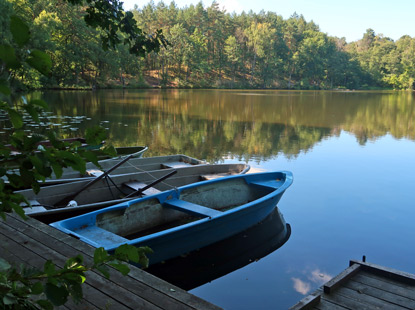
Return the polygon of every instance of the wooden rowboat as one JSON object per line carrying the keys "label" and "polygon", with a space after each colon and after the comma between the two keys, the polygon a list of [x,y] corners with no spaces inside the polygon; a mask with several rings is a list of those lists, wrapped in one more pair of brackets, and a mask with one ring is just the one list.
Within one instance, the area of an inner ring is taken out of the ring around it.
{"label": "wooden rowboat", "polygon": [[72,218],[52,223],[51,225],[96,247],[103,247],[109,251],[113,251],[122,244],[130,244],[136,246],[148,246],[155,252],[148,255],[151,264],[166,260],[219,241],[236,234],[254,225],[262,220],[273,211],[285,191],[292,183],[292,173],[282,171],[231,176],[185,186],[158,194],[130,201]]}
{"label": "wooden rowboat", "polygon": [[[206,164],[206,162],[184,155],[179,154],[175,155],[162,156],[143,158],[132,158],[127,161],[116,169],[111,172],[111,175],[125,174],[128,173],[148,171],[163,169],[186,167],[190,167],[195,165]],[[46,185],[60,184],[77,181],[90,180],[102,174],[103,172],[108,170],[122,161],[124,157],[120,158],[115,158],[98,161],[102,168],[99,168],[92,163],[86,163],[86,173],[83,174],[70,168],[65,168],[61,177],[58,179],[54,176],[41,184]]]}
{"label": "wooden rowboat", "polygon": [[[162,181],[155,184],[141,193],[144,195],[149,195],[172,189],[181,186],[214,178],[236,174],[246,173],[249,169],[249,165],[243,164],[218,164],[216,165],[201,165],[171,169],[157,170],[110,176],[109,178],[104,178],[82,191],[92,180],[86,180],[44,187],[43,186],[37,195],[30,189],[15,192],[21,194],[31,202],[32,208],[24,208],[26,214],[37,219],[47,223],[74,216],[109,206],[125,201],[128,201],[139,196],[125,197],[170,174],[177,172],[170,177]],[[76,196],[70,199],[72,207],[67,207],[68,202],[62,205],[60,202],[66,198],[71,196],[79,192]]]}

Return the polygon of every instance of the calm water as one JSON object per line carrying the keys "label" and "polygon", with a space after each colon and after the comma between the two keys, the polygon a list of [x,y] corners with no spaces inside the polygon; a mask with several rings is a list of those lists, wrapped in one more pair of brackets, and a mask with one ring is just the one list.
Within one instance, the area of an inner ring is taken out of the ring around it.
{"label": "calm water", "polygon": [[286,309],[347,267],[350,259],[361,259],[363,254],[371,262],[415,273],[415,94],[410,92],[317,92],[214,90],[210,91],[199,90],[130,91],[66,92],[50,92],[42,95],[51,105],[51,111],[57,114],[56,127],[65,136],[80,136],[88,125],[101,124],[108,129],[109,141],[116,145],[149,145],[147,156],[181,153],[214,162],[248,162],[256,170],[291,170],[294,174],[294,184],[287,190],[278,207],[292,228],[291,238],[279,249],[265,257],[227,275],[192,290],[192,293],[227,309]]}

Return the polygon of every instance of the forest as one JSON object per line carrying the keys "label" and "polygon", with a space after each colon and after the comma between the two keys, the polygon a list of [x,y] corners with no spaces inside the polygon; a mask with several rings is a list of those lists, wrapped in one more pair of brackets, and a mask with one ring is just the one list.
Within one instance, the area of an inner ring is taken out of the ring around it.
{"label": "forest", "polygon": [[415,38],[406,35],[395,41],[369,29],[362,35],[362,39],[354,42],[346,42],[345,38],[332,37],[320,31],[318,24],[296,13],[286,19],[274,12],[259,12],[226,13],[216,1],[206,8],[202,2],[179,9],[173,1],[169,4],[151,2],[140,9],[136,6],[132,12],[140,28],[147,34],[152,34],[161,29],[169,44],[158,52],[152,52],[142,57],[131,54],[125,45],[119,44],[116,49],[102,50],[101,30],[88,27],[83,18],[86,9],[61,0],[8,0],[0,2],[0,40],[8,45],[12,37],[8,30],[9,17],[14,14],[25,20],[30,27],[31,35],[29,47],[47,52],[53,60],[52,73],[46,78],[31,68],[23,68],[13,74],[10,81],[15,89],[66,88],[170,87],[191,88],[327,89],[415,89]]}

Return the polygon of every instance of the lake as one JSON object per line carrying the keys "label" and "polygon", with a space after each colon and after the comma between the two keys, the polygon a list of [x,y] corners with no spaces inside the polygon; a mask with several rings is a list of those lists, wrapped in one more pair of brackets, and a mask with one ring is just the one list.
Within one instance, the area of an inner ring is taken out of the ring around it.
{"label": "lake", "polygon": [[350,259],[361,259],[365,254],[368,261],[409,272],[415,273],[415,92],[369,92],[208,90],[104,90],[95,92],[81,91],[34,93],[34,97],[42,96],[50,105],[55,128],[63,137],[80,136],[88,126],[99,124],[107,128],[110,143],[116,146],[147,145],[149,149],[145,156],[151,156],[181,153],[215,163],[247,162],[255,171],[290,170],[294,175],[294,183],[283,196],[278,206],[292,230],[291,237],[282,247],[263,258],[220,278],[193,289],[190,292],[226,309],[286,309],[346,268]]}

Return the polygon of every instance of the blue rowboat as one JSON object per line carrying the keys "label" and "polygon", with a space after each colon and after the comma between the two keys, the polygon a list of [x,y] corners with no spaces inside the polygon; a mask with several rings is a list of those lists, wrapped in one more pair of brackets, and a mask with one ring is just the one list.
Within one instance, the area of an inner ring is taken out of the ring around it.
{"label": "blue rowboat", "polygon": [[287,188],[292,184],[293,178],[292,173],[287,171],[280,171],[231,176],[184,186],[177,189],[115,205],[107,208],[50,224],[60,230],[96,247],[102,247],[109,251],[113,251],[119,246],[126,243],[137,246],[149,246],[155,253],[148,255],[151,264],[163,261],[222,240],[238,233],[254,225],[262,220],[273,211]]}

